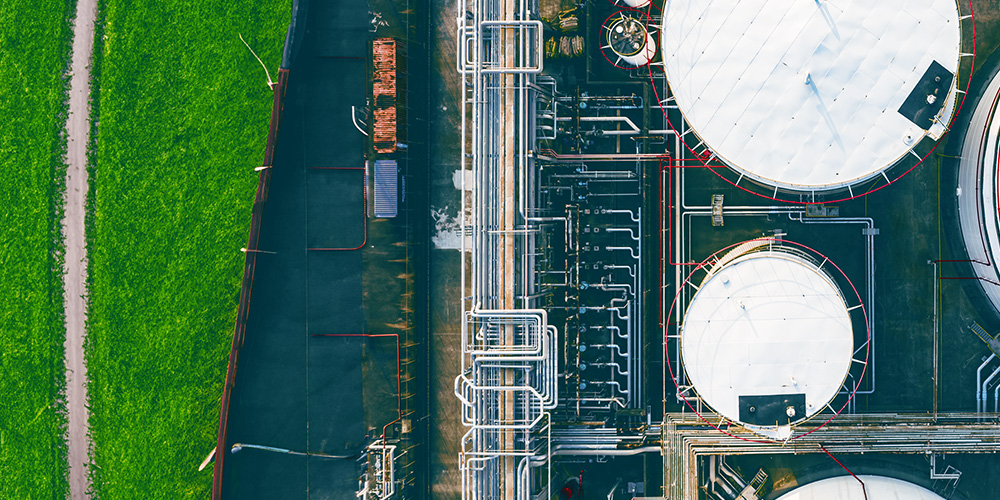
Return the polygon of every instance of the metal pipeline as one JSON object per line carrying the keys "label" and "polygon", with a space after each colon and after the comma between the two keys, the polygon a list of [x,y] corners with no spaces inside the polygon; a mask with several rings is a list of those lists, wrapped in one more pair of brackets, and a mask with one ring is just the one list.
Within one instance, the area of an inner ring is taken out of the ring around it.
{"label": "metal pipeline", "polygon": [[1000,384],[997,384],[994,391],[994,413],[997,413],[1000,409]]}
{"label": "metal pipeline", "polygon": [[981,364],[977,370],[976,395],[976,402],[977,404],[976,413],[982,413],[982,408],[980,403],[982,391],[981,390],[981,378],[982,370],[997,356],[991,352],[991,355]]}
{"label": "metal pipeline", "polygon": [[[627,449],[607,448],[600,445],[578,445],[560,444],[554,446],[551,455],[554,456],[593,456],[597,455],[616,456],[632,456],[645,453],[660,453],[662,449],[658,446],[650,446]],[[575,446],[584,446],[579,448]]]}
{"label": "metal pipeline", "polygon": [[[601,368],[603,367],[612,368],[612,366],[619,375],[626,375],[629,373],[626,371],[622,371],[620,365],[616,362],[612,361],[610,362],[593,362],[587,364],[589,365],[587,366]],[[1000,385],[997,386],[1000,387]]]}
{"label": "metal pipeline", "polygon": [[982,412],[985,412],[987,408],[988,386],[989,384],[996,375],[1000,374],[1000,366],[990,374],[990,375],[982,384],[982,389],[981,393],[982,395],[980,405]]}

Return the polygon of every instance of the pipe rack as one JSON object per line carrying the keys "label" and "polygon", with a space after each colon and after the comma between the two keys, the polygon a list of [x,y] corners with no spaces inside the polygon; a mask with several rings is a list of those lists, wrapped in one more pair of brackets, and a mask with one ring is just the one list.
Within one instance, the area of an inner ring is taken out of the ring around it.
{"label": "pipe rack", "polygon": [[461,170],[471,169],[474,186],[466,186],[466,175],[462,179],[462,255],[470,254],[471,262],[462,259],[463,312],[461,373],[455,380],[455,393],[462,403],[462,421],[469,429],[462,439],[459,466],[462,476],[462,498],[509,499],[528,497],[536,489],[526,457],[547,457],[549,412],[557,403],[557,329],[547,323],[546,311],[528,308],[534,302],[531,277],[537,234],[530,218],[532,196],[525,191],[532,164],[527,155],[534,136],[537,93],[546,91],[535,82],[542,69],[541,22],[536,20],[533,0],[467,0],[457,3],[457,65],[462,90]]}
{"label": "pipe rack", "polygon": [[[1000,436],[996,432],[995,423],[977,423],[978,415],[974,413],[940,413],[936,418],[927,414],[882,414],[844,415],[798,440],[787,443],[773,443],[749,441],[720,433],[691,413],[668,413],[661,427],[661,443],[664,460],[664,498],[675,499],[698,498],[698,462],[701,457],[716,455],[748,454],[761,455],[823,453],[822,448],[838,453],[899,453],[903,454],[966,453],[995,453],[1000,451]],[[753,437],[744,431],[743,436]]]}

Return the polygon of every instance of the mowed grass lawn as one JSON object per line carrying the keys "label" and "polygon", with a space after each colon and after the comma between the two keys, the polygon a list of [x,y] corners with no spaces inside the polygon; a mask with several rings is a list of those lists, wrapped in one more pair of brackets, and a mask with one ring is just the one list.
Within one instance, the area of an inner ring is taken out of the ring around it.
{"label": "mowed grass lawn", "polygon": [[241,33],[276,75],[290,13],[290,0],[144,0],[134,1],[102,0],[95,68],[98,73],[97,142],[92,153],[89,202],[90,300],[86,353],[89,379],[90,424],[95,466],[91,471],[95,491],[101,499],[208,498],[212,468],[198,473],[197,466],[215,445],[220,400],[239,293],[243,256],[239,249],[246,244],[257,173],[265,146],[272,95],[261,67],[237,36]]}
{"label": "mowed grass lawn", "polygon": [[63,431],[66,420],[61,395],[64,382],[61,247],[60,227],[65,143],[61,136],[65,123],[67,72],[70,52],[72,1],[46,1],[10,0],[0,10],[0,121],[3,130],[0,134],[0,396],[0,498],[60,499],[68,492]]}

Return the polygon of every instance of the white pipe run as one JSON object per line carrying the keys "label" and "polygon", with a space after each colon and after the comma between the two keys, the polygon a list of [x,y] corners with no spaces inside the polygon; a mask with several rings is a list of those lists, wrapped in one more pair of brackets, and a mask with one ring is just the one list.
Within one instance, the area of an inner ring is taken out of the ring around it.
{"label": "white pipe run", "polygon": [[981,389],[981,380],[982,370],[997,356],[991,352],[991,355],[981,364],[977,370],[976,395],[976,401],[977,405],[976,412],[980,413],[983,411],[980,403],[981,399],[982,390]]}
{"label": "white pipe run", "polygon": [[982,390],[980,391],[982,395],[980,404],[981,406],[981,411],[985,412],[987,408],[987,404],[988,390],[987,388],[989,384],[996,375],[1000,374],[1000,366],[998,366],[982,384]]}

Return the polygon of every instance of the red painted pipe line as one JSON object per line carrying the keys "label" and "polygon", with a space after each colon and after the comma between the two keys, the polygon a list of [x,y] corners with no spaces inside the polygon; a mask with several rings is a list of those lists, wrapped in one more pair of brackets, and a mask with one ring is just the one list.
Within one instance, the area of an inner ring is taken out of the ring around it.
{"label": "red painted pipe line", "polygon": [[985,278],[979,277],[939,277],[938,280],[976,280],[983,281],[1000,287],[1000,282],[999,282]]}
{"label": "red painted pipe line", "polygon": [[668,153],[630,154],[618,154],[614,153],[604,154],[560,154],[551,149],[542,148],[538,150],[539,156],[550,157],[559,160],[580,160],[603,161],[660,161],[671,158]]}
{"label": "red painted pipe line", "polygon": [[[701,267],[701,263],[689,262],[691,263],[676,262],[672,261],[673,257],[673,240],[672,235],[674,230],[673,225],[673,217],[669,217],[668,240],[668,255],[670,260],[669,263],[672,266],[696,266]],[[662,174],[665,170],[661,168],[661,179],[659,188],[660,194],[660,208],[661,212],[660,214],[661,222],[663,219],[664,198],[663,189]],[[673,176],[668,173],[669,185],[667,197],[673,192],[672,185]],[[677,206],[671,205],[670,204],[669,209],[679,209]],[[668,171],[674,167],[668,163]]]}
{"label": "red painted pipe line", "polygon": [[821,450],[825,453],[846,471],[860,483],[862,487],[864,499],[867,500],[867,494],[865,485],[863,481],[845,466],[838,460],[824,447],[820,444],[818,444]]}
{"label": "red painted pipe line", "polygon": [[397,418],[383,426],[381,438],[384,445],[385,442],[385,435],[387,427],[401,420],[402,416],[401,405],[401,364],[399,340],[399,334],[313,334],[312,337],[368,337],[372,338],[387,337],[395,337],[396,349],[397,373]]}
{"label": "red painted pipe line", "polygon": [[696,164],[686,165],[681,165],[675,164],[670,166],[666,168],[675,169],[679,168],[683,169],[690,168],[705,168],[709,169],[714,168],[727,168],[727,166],[723,165]]}
{"label": "red painted pipe line", "polygon": [[[363,241],[358,245],[354,247],[324,247],[306,248],[310,251],[352,251],[361,249],[366,245],[367,241],[367,182],[362,182],[363,194],[363,226],[364,230]],[[365,167],[312,167],[315,168],[341,169],[350,170],[366,170]]]}

